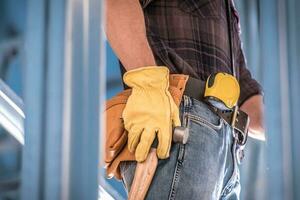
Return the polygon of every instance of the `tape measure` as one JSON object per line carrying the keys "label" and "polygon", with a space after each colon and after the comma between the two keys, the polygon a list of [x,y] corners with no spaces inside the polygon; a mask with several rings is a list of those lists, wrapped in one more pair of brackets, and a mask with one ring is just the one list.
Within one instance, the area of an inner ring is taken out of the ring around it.
{"label": "tape measure", "polygon": [[207,100],[210,103],[214,106],[222,110],[226,110],[231,109],[237,104],[240,94],[240,87],[238,82],[236,78],[230,74],[220,72],[222,73],[218,73],[210,75],[207,80],[206,83],[205,91],[204,96]]}

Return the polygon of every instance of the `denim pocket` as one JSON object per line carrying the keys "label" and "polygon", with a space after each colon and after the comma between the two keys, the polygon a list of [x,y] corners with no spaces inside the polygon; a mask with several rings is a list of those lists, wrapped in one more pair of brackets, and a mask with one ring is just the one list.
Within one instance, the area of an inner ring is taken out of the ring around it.
{"label": "denim pocket", "polygon": [[215,133],[219,133],[219,132],[223,125],[223,121],[220,117],[219,122],[218,124],[215,124],[204,118],[203,117],[191,114],[186,114],[187,119],[196,123],[202,126],[204,126],[210,129],[211,131],[212,129]]}
{"label": "denim pocket", "polygon": [[219,18],[221,15],[221,1],[219,0],[179,0],[179,1],[178,5],[181,10],[188,13],[192,15],[198,16],[202,18]]}
{"label": "denim pocket", "polygon": [[221,191],[222,173],[222,169],[224,161],[224,138],[225,134],[223,134],[224,126],[223,120],[219,118],[218,122],[210,119],[217,117],[215,116],[200,116],[186,113],[187,126],[190,134],[188,141],[182,148],[183,159],[177,161],[179,168],[173,177],[180,177],[174,185],[172,194],[174,198],[179,199],[217,199],[218,195]]}

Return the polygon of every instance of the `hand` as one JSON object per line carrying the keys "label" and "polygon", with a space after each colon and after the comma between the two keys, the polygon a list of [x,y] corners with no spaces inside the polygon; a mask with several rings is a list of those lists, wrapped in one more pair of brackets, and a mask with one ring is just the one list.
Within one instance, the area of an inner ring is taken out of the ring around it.
{"label": "hand", "polygon": [[250,118],[249,131],[249,136],[255,139],[265,141],[265,130],[264,117],[263,98],[261,95],[255,95],[246,100],[240,108],[242,110],[248,114]]}
{"label": "hand", "polygon": [[138,162],[142,162],[146,159],[152,144],[157,134],[158,139],[157,156],[161,159],[168,158],[172,139],[172,125],[176,126],[180,126],[179,110],[168,90],[169,86],[169,70],[165,67],[154,67],[144,67],[129,71],[125,73],[123,78],[125,83],[132,88],[132,93],[129,97],[122,115],[123,117],[125,129],[128,131],[128,148],[130,152],[135,152],[135,157]]}

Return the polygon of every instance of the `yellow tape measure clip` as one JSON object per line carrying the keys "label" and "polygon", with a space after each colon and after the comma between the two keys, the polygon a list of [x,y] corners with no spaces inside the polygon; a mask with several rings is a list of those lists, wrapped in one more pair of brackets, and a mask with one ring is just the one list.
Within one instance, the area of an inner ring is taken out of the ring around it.
{"label": "yellow tape measure clip", "polygon": [[226,110],[231,109],[237,104],[240,94],[240,87],[238,82],[236,78],[230,74],[226,73],[220,72],[219,73],[213,74],[209,76],[206,82],[206,86],[204,96],[212,105],[223,110]]}

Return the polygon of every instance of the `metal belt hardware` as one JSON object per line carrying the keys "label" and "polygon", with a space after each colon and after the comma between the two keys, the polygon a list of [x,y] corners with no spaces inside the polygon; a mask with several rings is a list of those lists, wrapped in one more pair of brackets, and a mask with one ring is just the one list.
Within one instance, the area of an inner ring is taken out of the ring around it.
{"label": "metal belt hardware", "polygon": [[236,135],[234,135],[237,140],[237,143],[240,145],[245,145],[246,141],[247,141],[248,129],[250,120],[248,115],[243,111],[239,109],[238,109],[237,105],[233,110],[221,110],[216,107],[212,106],[211,105],[212,110],[219,116],[225,120],[228,124],[230,124],[235,133],[234,134]]}
{"label": "metal belt hardware", "polygon": [[235,130],[236,136],[238,138],[236,138],[239,145],[245,145],[248,135],[248,129],[250,120],[247,114],[244,112],[238,109],[238,106],[236,106],[233,112],[231,124],[232,128]]}

